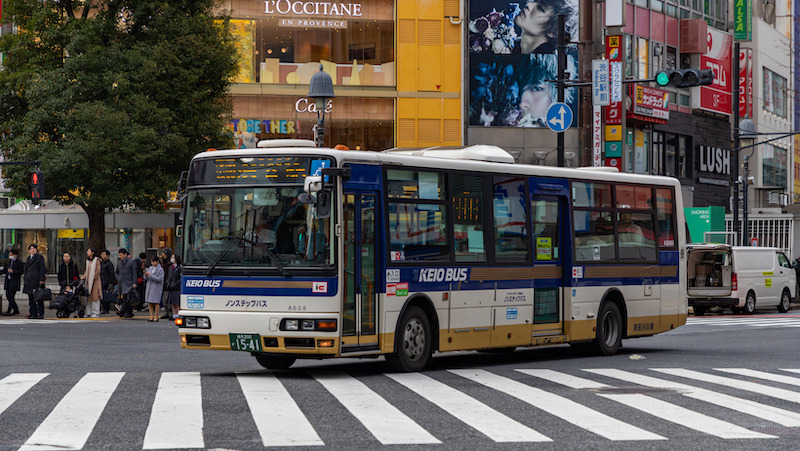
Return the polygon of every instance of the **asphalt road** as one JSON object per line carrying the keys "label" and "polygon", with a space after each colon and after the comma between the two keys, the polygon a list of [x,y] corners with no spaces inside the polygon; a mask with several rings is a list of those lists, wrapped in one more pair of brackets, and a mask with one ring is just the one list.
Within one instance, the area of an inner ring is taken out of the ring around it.
{"label": "asphalt road", "polygon": [[761,314],[750,317],[714,316],[691,318],[688,325],[659,336],[624,341],[620,355],[609,357],[581,356],[565,346],[521,350],[505,356],[466,352],[438,355],[426,372],[408,375],[388,374],[382,360],[299,361],[289,372],[263,370],[248,353],[181,350],[175,327],[168,322],[149,323],[139,316],[133,320],[0,320],[0,449],[66,449],[119,450],[196,448],[238,450],[262,449],[266,446],[341,449],[654,449],[797,449],[800,436],[800,312]]}

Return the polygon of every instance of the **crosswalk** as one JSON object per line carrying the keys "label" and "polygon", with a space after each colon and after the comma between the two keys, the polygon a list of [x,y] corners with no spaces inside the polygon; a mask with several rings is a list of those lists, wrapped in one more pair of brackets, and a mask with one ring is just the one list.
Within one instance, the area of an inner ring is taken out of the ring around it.
{"label": "crosswalk", "polygon": [[[199,449],[224,445],[213,433],[231,425],[216,424],[217,409],[238,412],[236,423],[253,434],[240,439],[268,447],[324,446],[336,441],[337,421],[358,426],[347,434],[360,434],[373,445],[447,445],[453,435],[444,432],[450,424],[471,431],[471,440],[499,443],[565,442],[577,431],[611,442],[668,442],[678,438],[757,441],[782,439],[781,428],[800,428],[800,368],[773,369],[727,368],[690,369],[684,368],[617,369],[589,368],[566,372],[547,369],[501,369],[468,368],[433,371],[425,373],[352,375],[343,371],[314,371],[237,373],[225,378],[193,372],[149,373],[156,391],[139,397],[141,418],[136,417],[137,410],[126,407],[130,421],[147,427],[116,433],[111,440],[131,445],[125,449]],[[51,403],[35,402],[70,377],[43,373],[11,373],[0,379],[0,421],[9,421],[8,415],[25,411],[41,418],[18,444],[2,441],[2,446],[26,451],[90,449],[102,443],[101,421],[106,411],[116,409],[132,393],[123,389],[129,376],[122,372],[90,372],[73,379],[72,385]],[[222,400],[206,388],[223,391]],[[238,449],[235,442],[224,448]]]}
{"label": "crosswalk", "polygon": [[686,323],[688,326],[695,325],[701,325],[727,327],[758,327],[781,328],[796,328],[800,327],[800,316],[754,316],[750,317],[734,316],[715,316],[693,317],[689,316]]}

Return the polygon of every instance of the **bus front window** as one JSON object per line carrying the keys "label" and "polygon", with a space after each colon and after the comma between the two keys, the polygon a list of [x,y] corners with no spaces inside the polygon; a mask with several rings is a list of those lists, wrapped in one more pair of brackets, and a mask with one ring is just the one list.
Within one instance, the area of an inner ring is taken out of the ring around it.
{"label": "bus front window", "polygon": [[244,188],[238,187],[191,190],[188,195],[185,219],[184,264],[188,266],[210,266],[285,267],[329,267],[333,265],[333,250],[329,240],[332,235],[332,220],[317,218],[314,205],[303,204],[296,197],[303,192],[302,186]]}

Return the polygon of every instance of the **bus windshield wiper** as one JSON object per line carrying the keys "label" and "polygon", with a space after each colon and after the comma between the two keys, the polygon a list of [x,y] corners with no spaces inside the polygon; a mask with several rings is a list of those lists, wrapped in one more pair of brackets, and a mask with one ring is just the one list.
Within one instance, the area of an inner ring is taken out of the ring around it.
{"label": "bus windshield wiper", "polygon": [[242,242],[248,243],[254,246],[260,247],[275,265],[281,273],[283,275],[286,277],[292,277],[292,274],[286,269],[284,264],[280,260],[278,256],[268,247],[267,243],[256,241],[251,240],[246,238],[240,238]]}
{"label": "bus windshield wiper", "polygon": [[245,239],[239,236],[228,236],[225,238],[229,238],[233,239],[223,248],[218,257],[214,260],[207,270],[205,274],[207,277],[212,275],[213,272],[216,267],[221,261],[226,254],[230,251],[234,244],[237,244]]}

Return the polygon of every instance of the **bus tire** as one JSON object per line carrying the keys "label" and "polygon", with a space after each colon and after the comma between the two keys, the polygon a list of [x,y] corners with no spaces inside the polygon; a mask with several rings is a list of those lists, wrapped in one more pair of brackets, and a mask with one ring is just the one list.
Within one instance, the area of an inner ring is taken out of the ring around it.
{"label": "bus tire", "polygon": [[267,369],[276,370],[285,370],[290,368],[292,364],[296,361],[296,358],[290,357],[280,356],[261,354],[255,354],[254,356],[258,363],[263,367]]}
{"label": "bus tire", "polygon": [[751,291],[749,291],[746,296],[745,305],[744,303],[743,312],[746,314],[751,315],[755,312],[756,300],[755,294]]}
{"label": "bus tire", "polygon": [[597,335],[594,342],[594,346],[596,353],[607,356],[616,354],[620,350],[623,331],[622,316],[618,306],[613,302],[604,302],[601,308],[597,324]]}
{"label": "bus tire", "polygon": [[422,370],[427,364],[431,356],[432,350],[432,337],[429,318],[419,306],[410,306],[403,315],[398,325],[395,337],[395,352],[386,355],[386,359],[391,368],[398,372],[414,372]]}
{"label": "bus tire", "polygon": [[782,293],[780,302],[777,308],[778,312],[783,313],[788,312],[791,301],[791,297],[788,289],[784,288]]}

